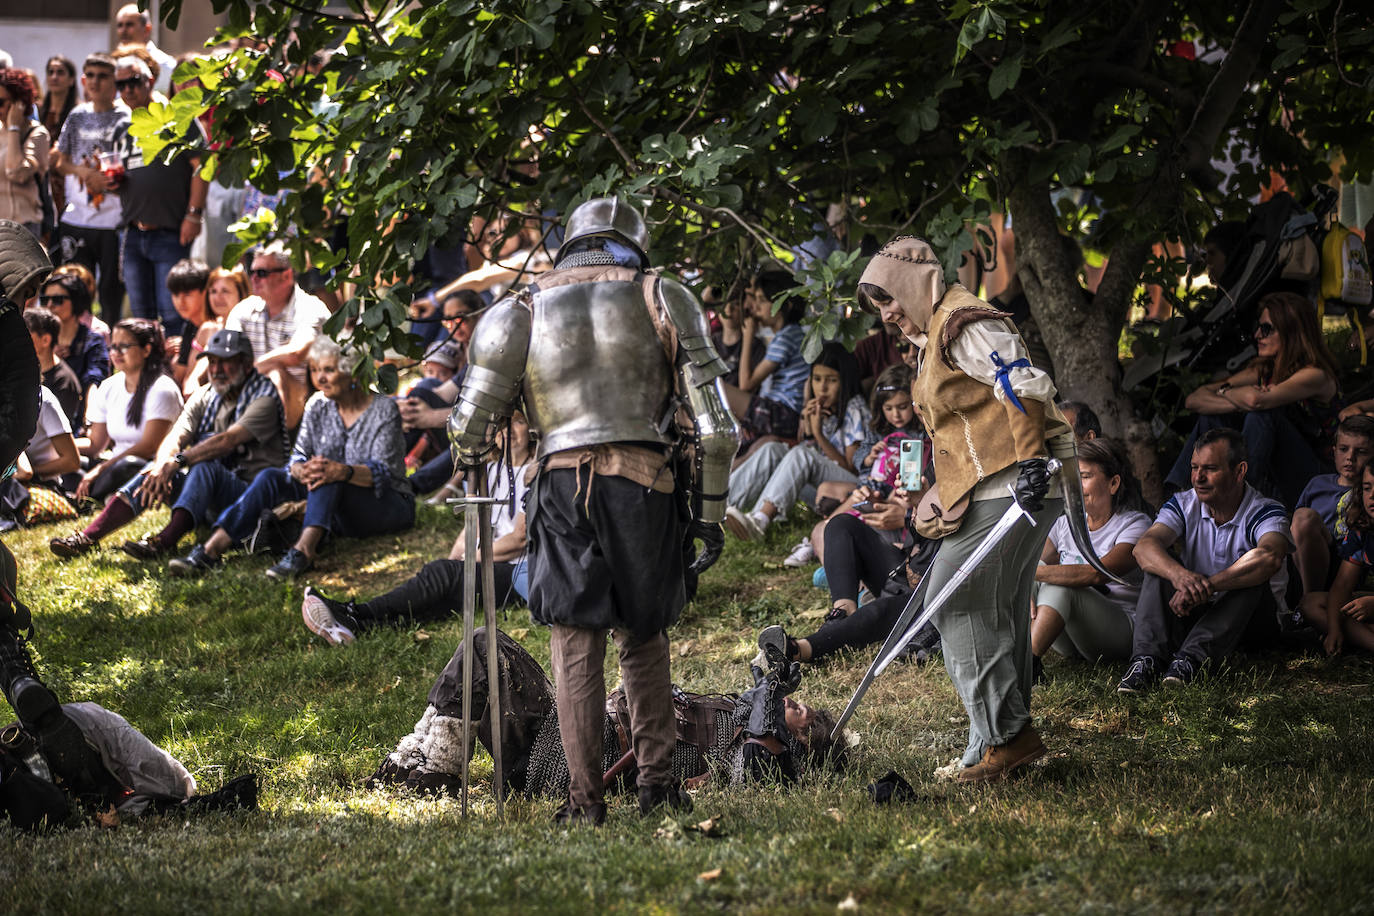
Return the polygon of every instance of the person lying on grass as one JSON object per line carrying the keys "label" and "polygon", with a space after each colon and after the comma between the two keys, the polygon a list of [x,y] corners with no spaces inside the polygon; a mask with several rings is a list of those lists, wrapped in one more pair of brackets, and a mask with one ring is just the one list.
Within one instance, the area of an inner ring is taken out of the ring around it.
{"label": "person lying on grass", "polygon": [[[801,679],[801,667],[786,660],[782,643],[760,638],[760,653],[750,662],[750,687],[740,694],[709,695],[687,693],[675,688],[678,751],[674,757],[674,778],[695,789],[715,774],[733,784],[751,780],[794,781],[811,767],[843,767],[845,746],[829,741],[835,717],[791,698]],[[503,785],[531,797],[567,798],[569,775],[560,738],[552,684],[536,660],[505,633],[497,631],[502,712]],[[460,645],[432,688],[424,715],[364,783],[371,788],[394,784],[424,793],[458,792],[462,762],[474,749],[461,747],[462,665],[466,645]],[[635,789],[635,769],[629,719],[623,691],[617,690],[608,698],[603,762],[606,785]],[[474,633],[472,710],[482,712],[471,733],[490,751],[493,738],[488,702],[485,627]]]}
{"label": "person lying on grass", "polygon": [[[460,531],[448,558],[428,562],[415,576],[391,591],[366,602],[332,600],[311,585],[305,589],[301,615],[307,627],[333,646],[352,643],[358,633],[380,626],[404,626],[440,619],[462,611],[464,596],[464,560],[466,531]],[[525,477],[526,464],[532,456],[531,433],[524,413],[515,410],[508,428],[496,434],[499,458],[487,463],[488,493],[503,501],[492,506],[494,588],[497,606],[503,608],[528,598],[528,581],[524,503],[528,487]],[[481,579],[479,575],[476,594],[481,597]]]}

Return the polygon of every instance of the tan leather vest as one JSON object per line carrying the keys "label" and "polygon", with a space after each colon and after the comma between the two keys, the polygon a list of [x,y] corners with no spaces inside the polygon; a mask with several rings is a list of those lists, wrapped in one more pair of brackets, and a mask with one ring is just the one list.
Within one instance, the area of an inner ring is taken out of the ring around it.
{"label": "tan leather vest", "polygon": [[[1002,314],[958,285],[950,287],[933,314],[921,367],[913,386],[913,395],[933,443],[936,484],[942,506],[952,507],[981,481],[1022,460],[1049,455],[1045,440],[1069,428],[1057,406],[1022,397],[1027,414],[995,397],[992,387],[971,377],[953,365],[949,349],[960,328],[970,320],[999,320]],[[968,309],[989,313],[985,318]],[[946,327],[954,317],[954,327]]]}

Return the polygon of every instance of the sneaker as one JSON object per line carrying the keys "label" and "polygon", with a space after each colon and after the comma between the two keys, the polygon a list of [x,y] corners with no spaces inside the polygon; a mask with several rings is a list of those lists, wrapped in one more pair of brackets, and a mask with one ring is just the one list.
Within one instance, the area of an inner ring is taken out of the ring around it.
{"label": "sneaker", "polygon": [[795,644],[787,635],[783,626],[779,625],[770,625],[760,632],[757,642],[765,664],[758,666],[765,671],[779,666],[785,666],[794,654],[788,650]]}
{"label": "sneaker", "polygon": [[747,541],[753,541],[760,540],[764,533],[764,526],[759,523],[758,517],[750,513],[746,513],[736,507],[731,506],[726,509],[723,525],[734,537]]}
{"label": "sneaker", "polygon": [[1178,688],[1186,686],[1196,679],[1198,670],[1192,660],[1184,656],[1176,656],[1171,662],[1166,671],[1162,680],[1162,685],[1167,688]]}
{"label": "sneaker", "polygon": [[185,577],[194,577],[199,576],[219,566],[223,561],[218,558],[212,558],[207,554],[202,545],[197,544],[192,549],[190,553],[184,557],[172,559],[168,564],[168,569],[173,575]]}
{"label": "sneaker", "polygon": [[122,546],[123,552],[136,559],[144,561],[155,560],[173,551],[162,546],[161,542],[153,535],[146,535],[136,541],[126,541]]}
{"label": "sneaker", "polygon": [[353,618],[351,614],[352,604],[329,599],[311,587],[307,585],[301,609],[305,625],[331,645],[341,645],[350,644],[355,641],[355,635],[352,629],[340,622],[339,617]]}
{"label": "sneaker", "polygon": [[1136,656],[1132,661],[1125,675],[1120,682],[1117,689],[1119,694],[1134,694],[1142,692],[1149,688],[1158,676],[1157,665],[1154,657],[1144,656]]}
{"label": "sneaker", "polygon": [[50,540],[50,550],[57,556],[64,559],[73,558],[89,552],[96,548],[97,543],[81,531],[77,531],[67,537],[57,537]]}
{"label": "sneaker", "polygon": [[301,551],[295,548],[290,548],[276,564],[266,570],[266,575],[270,578],[280,581],[292,581],[311,569],[313,565],[311,560]]}
{"label": "sneaker", "polygon": [[800,568],[816,561],[816,553],[808,537],[797,544],[783,561],[784,566],[791,568]]}

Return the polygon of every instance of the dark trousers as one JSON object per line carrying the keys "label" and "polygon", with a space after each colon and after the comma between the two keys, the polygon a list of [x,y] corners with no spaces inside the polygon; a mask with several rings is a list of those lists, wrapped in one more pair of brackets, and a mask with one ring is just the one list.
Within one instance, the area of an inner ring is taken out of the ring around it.
{"label": "dark trousers", "polygon": [[[445,558],[426,563],[414,577],[392,590],[367,602],[355,606],[354,616],[361,623],[372,626],[414,623],[441,619],[463,610],[464,562]],[[505,607],[517,601],[519,596],[513,587],[514,564],[496,561],[493,565],[497,607]],[[476,593],[482,597],[480,565]]]}
{"label": "dark trousers", "polygon": [[889,580],[889,574],[901,564],[904,555],[885,535],[869,526],[861,519],[844,512],[831,519],[825,526],[824,566],[832,603],[844,599],[857,600],[861,581],[875,597],[882,593]]}
{"label": "dark trousers", "polygon": [[58,239],[59,258],[63,263],[76,262],[88,268],[96,276],[100,317],[112,327],[121,317],[124,289],[120,271],[121,238],[117,229],[99,229],[74,226],[65,223],[60,225]]}
{"label": "dark trousers", "polygon": [[1259,646],[1269,643],[1278,632],[1275,600],[1268,583],[1220,593],[1214,601],[1195,608],[1187,617],[1179,617],[1168,607],[1175,590],[1169,580],[1146,573],[1134,616],[1133,656],[1148,656],[1160,661],[1175,656],[1186,657],[1198,667],[1207,661],[1220,662],[1231,654],[1243,643]]}

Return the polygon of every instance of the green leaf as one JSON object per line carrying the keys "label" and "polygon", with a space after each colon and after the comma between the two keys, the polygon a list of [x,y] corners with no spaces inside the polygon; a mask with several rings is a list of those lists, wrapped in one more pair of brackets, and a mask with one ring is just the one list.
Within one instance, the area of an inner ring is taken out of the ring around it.
{"label": "green leaf", "polygon": [[1015,87],[1021,72],[1023,61],[1023,54],[1019,52],[1015,55],[1004,59],[995,66],[989,78],[989,94],[992,99],[997,99],[1007,91]]}

